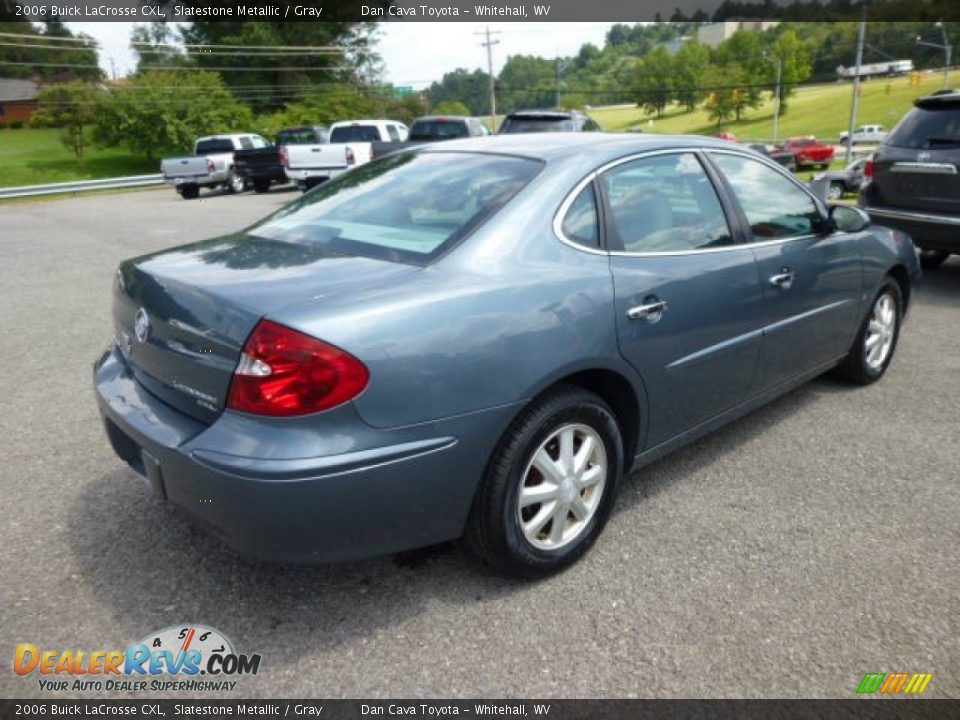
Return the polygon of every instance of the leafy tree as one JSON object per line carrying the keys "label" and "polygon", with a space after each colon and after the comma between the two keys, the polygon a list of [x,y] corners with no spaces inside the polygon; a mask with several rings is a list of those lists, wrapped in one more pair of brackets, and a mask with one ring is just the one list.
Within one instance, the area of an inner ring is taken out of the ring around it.
{"label": "leafy tree", "polygon": [[161,22],[155,22],[148,25],[136,25],[131,34],[131,48],[138,58],[137,69],[140,71],[152,68],[186,67],[190,62],[185,53],[178,49],[179,34],[175,27]]}
{"label": "leafy tree", "polygon": [[635,91],[636,102],[647,112],[661,117],[665,108],[673,98],[673,86],[671,74],[672,66],[672,59],[668,51],[661,46],[648,53],[640,64]]}
{"label": "leafy tree", "polygon": [[432,83],[427,90],[428,103],[434,105],[450,100],[459,101],[468,107],[471,115],[480,115],[489,114],[490,110],[489,101],[489,74],[479,69],[471,71],[462,68],[458,68],[443,75],[440,81]]}
{"label": "leafy tree", "polygon": [[37,127],[54,127],[63,129],[61,140],[65,146],[74,153],[78,165],[83,165],[85,150],[88,144],[88,132],[97,117],[97,108],[102,93],[93,86],[82,81],[74,81],[69,83],[47,85],[42,87],[38,95],[39,108],[31,120],[31,125]]}
{"label": "leafy tree", "polygon": [[[49,82],[67,82],[78,79],[94,81],[102,78],[103,74],[98,65],[98,55],[93,40],[85,35],[74,35],[58,18],[52,18],[40,28],[27,21],[0,21],[0,32],[34,36],[42,39],[37,41],[27,38],[12,40],[0,47],[0,61],[17,65],[2,65],[2,76],[16,78],[35,78]],[[41,40],[49,37],[64,38],[83,38],[89,40],[89,44],[69,42],[65,43],[52,43]]]}
{"label": "leafy tree", "polygon": [[509,57],[501,70],[498,80],[499,91],[498,96],[498,111],[507,112],[519,109],[546,108],[554,107],[556,99],[557,80],[556,76],[557,68],[555,60],[528,55],[515,55]]}
{"label": "leafy tree", "polygon": [[811,74],[810,53],[792,29],[781,33],[772,45],[771,52],[774,64],[779,58],[781,65],[780,104],[780,113],[786,113],[788,106],[788,98],[794,94],[796,84],[807,80]]}
{"label": "leafy tree", "polygon": [[673,57],[673,83],[677,102],[685,106],[688,111],[692,111],[700,103],[704,96],[703,88],[703,78],[710,61],[710,48],[696,41],[691,41],[684,44]]}
{"label": "leafy tree", "polygon": [[460,116],[471,116],[471,111],[467,106],[461,102],[454,100],[445,100],[432,107],[431,113],[439,115]]}
{"label": "leafy tree", "polygon": [[383,102],[378,114],[388,118],[401,121],[408,125],[417,118],[425,114],[426,110],[425,99],[420,93],[413,93],[401,98],[391,98]]}
{"label": "leafy tree", "polygon": [[763,38],[760,33],[746,30],[738,30],[717,48],[716,57],[718,65],[724,69],[728,85],[737,85],[738,94],[735,111],[738,121],[745,109],[758,107],[761,102],[762,86],[768,81],[770,64],[764,56]]}
{"label": "leafy tree", "polygon": [[100,144],[108,146],[123,145],[151,160],[157,160],[161,152],[183,151],[191,147],[196,137],[248,128],[252,123],[252,115],[249,109],[237,102],[219,75],[203,71],[177,71],[162,70],[140,72],[125,85],[107,94],[100,107],[93,138]]}

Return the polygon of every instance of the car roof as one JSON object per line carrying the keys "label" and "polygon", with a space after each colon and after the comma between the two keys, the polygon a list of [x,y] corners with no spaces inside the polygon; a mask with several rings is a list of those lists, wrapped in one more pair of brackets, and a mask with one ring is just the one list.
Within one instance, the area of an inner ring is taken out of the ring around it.
{"label": "car roof", "polygon": [[574,117],[583,116],[583,113],[576,111],[568,111],[552,109],[541,110],[531,109],[526,110],[519,110],[508,113],[507,117],[524,118],[522,117],[545,118],[551,118],[564,119]]}
{"label": "car roof", "polygon": [[450,140],[440,145],[422,146],[420,152],[448,152],[455,151],[512,155],[547,161],[569,158],[572,151],[587,151],[601,162],[633,153],[659,149],[680,148],[706,148],[729,149],[732,144],[728,141],[701,136],[622,133],[555,133],[531,133],[498,135]]}
{"label": "car roof", "polygon": [[940,107],[952,107],[960,103],[960,91],[944,89],[933,93],[924,97],[918,98],[914,101],[914,105],[921,108],[930,109]]}

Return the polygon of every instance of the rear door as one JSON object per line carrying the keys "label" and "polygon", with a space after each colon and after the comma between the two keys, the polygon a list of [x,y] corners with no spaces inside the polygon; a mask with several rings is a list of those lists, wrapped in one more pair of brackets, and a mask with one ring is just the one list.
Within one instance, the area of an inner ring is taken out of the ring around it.
{"label": "rear door", "polygon": [[870,204],[943,214],[960,213],[960,101],[931,98],[909,112],[875,153]]}
{"label": "rear door", "polygon": [[764,309],[756,264],[750,247],[736,245],[733,229],[702,159],[693,151],[672,151],[647,154],[617,164],[598,175],[597,184],[603,199],[606,234],[611,252],[611,269],[614,281],[616,322],[621,352],[642,377],[650,404],[646,447],[655,446],[740,403],[748,393],[758,358]]}
{"label": "rear door", "polygon": [[811,194],[791,176],[765,161],[734,152],[715,150],[708,155],[723,175],[739,205],[743,224],[749,228],[749,245],[756,257],[766,306],[762,355],[752,392],[761,392],[838,358],[849,349],[857,323],[862,283],[862,266],[856,239],[844,233],[827,231],[825,212]]}

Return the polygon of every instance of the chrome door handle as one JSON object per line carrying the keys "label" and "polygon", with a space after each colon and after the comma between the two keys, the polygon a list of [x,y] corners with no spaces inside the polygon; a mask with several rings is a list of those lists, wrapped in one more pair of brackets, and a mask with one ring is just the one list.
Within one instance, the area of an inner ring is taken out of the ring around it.
{"label": "chrome door handle", "polygon": [[796,278],[796,273],[788,268],[783,268],[780,273],[772,276],[769,279],[770,284],[775,287],[779,287],[783,289],[790,289]]}
{"label": "chrome door handle", "polygon": [[659,300],[634,307],[627,310],[627,317],[633,320],[644,319],[651,323],[659,321],[662,316],[668,309],[668,302]]}

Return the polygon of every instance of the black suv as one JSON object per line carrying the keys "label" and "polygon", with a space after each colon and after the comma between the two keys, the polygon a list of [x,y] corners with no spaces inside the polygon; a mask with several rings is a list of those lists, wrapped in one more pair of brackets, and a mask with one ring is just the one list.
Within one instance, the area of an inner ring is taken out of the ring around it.
{"label": "black suv", "polygon": [[879,147],[865,168],[867,179],[860,192],[859,203],[876,223],[899,229],[909,234],[920,251],[921,263],[929,269],[940,265],[953,253],[960,253],[960,127],[960,91],[940,91],[929,96],[915,100],[914,105]]}
{"label": "black suv", "polygon": [[425,116],[415,120],[410,127],[408,140],[412,142],[427,142],[451,139],[482,136],[489,135],[490,133],[483,121],[477,118],[460,116]]}
{"label": "black suv", "polygon": [[602,130],[597,123],[585,114],[577,111],[529,110],[511,112],[505,117],[498,134],[532,133],[545,132],[578,132],[591,131],[598,132]]}

